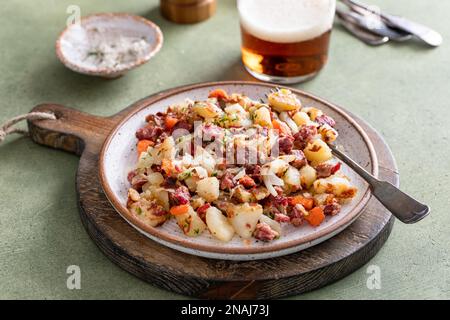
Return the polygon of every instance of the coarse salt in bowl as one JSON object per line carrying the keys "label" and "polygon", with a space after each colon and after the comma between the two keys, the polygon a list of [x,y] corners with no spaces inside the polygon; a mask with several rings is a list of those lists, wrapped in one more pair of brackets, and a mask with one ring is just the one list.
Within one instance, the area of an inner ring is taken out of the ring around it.
{"label": "coarse salt in bowl", "polygon": [[137,16],[119,13],[105,13],[92,15],[82,18],[80,22],[68,26],[61,34],[56,43],[56,53],[61,62],[70,69],[79,73],[110,78],[118,77],[130,70],[150,60],[162,47],[163,36],[159,27],[147,19]]}

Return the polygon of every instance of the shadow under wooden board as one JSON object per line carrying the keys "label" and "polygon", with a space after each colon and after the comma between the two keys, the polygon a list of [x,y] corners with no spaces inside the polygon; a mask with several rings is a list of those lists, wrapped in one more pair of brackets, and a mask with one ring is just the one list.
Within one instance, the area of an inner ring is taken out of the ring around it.
{"label": "shadow under wooden board", "polygon": [[[80,216],[83,224],[91,237],[105,255],[122,268],[134,275],[152,284],[176,293],[195,297],[213,299],[264,299],[279,298],[299,294],[319,288],[341,279],[367,263],[379,250],[388,238],[395,220],[388,211],[372,197],[359,218],[346,229],[329,240],[297,253],[273,259],[240,262],[209,259],[185,254],[161,245],[149,239],[130,226],[113,208],[104,194],[98,176],[98,158],[103,143],[110,132],[124,117],[134,110],[141,108],[177,89],[172,89],[151,96],[139,101],[117,114],[107,118],[90,115],[56,104],[45,104],[35,107],[33,111],[50,111],[56,114],[58,120],[28,121],[31,138],[37,143],[74,153],[81,156],[76,179],[76,185]],[[364,121],[350,114],[365,131],[373,143],[378,157],[380,178],[399,186],[399,179],[395,161],[389,148],[381,136]]]}

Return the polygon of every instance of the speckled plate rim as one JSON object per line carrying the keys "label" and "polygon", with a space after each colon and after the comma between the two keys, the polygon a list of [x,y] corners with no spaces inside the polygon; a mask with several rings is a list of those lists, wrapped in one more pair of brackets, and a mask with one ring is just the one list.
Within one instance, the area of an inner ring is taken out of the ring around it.
{"label": "speckled plate rim", "polygon": [[85,74],[97,76],[109,76],[117,74],[122,74],[147,62],[161,50],[164,40],[163,34],[158,25],[143,17],[126,13],[97,13],[81,17],[80,22],[82,24],[90,19],[100,17],[104,18],[121,17],[129,18],[137,22],[145,24],[154,30],[156,35],[156,42],[153,47],[153,49],[146,55],[139,59],[134,63],[128,66],[116,69],[104,67],[105,68],[92,68],[82,67],[68,60],[63,53],[61,47],[61,42],[65,35],[74,25],[74,23],[66,27],[58,36],[55,47],[57,57],[65,66],[74,71]]}
{"label": "speckled plate rim", "polygon": [[[319,231],[304,237],[280,244],[276,244],[265,247],[253,247],[245,246],[234,248],[223,248],[217,240],[217,246],[213,246],[194,243],[188,243],[178,236],[168,234],[158,229],[147,225],[132,215],[113,192],[106,177],[105,170],[105,153],[115,135],[123,125],[136,113],[151,106],[151,105],[175,95],[197,89],[211,88],[226,85],[257,86],[271,88],[275,88],[280,86],[267,83],[244,81],[220,81],[194,84],[166,90],[157,94],[150,102],[132,111],[114,127],[104,143],[100,153],[99,162],[99,176],[101,184],[107,198],[115,209],[130,225],[149,238],[173,249],[198,256],[216,259],[241,260],[253,260],[271,258],[294,253],[318,244],[328,239],[342,231],[358,218],[371,196],[370,188],[365,192],[358,203],[339,221]],[[358,123],[340,108],[329,102],[298,89],[289,88],[295,93],[323,104],[341,115],[357,130],[369,150],[372,168],[371,172],[374,176],[378,177],[378,161],[374,147],[368,136]]]}

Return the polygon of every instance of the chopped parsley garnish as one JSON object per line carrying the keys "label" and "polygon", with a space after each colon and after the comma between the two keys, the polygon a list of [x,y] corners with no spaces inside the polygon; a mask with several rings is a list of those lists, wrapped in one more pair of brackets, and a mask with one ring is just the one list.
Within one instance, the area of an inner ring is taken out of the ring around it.
{"label": "chopped parsley garnish", "polygon": [[180,180],[184,180],[190,178],[192,175],[192,170],[187,170],[179,174],[178,179]]}
{"label": "chopped parsley garnish", "polygon": [[223,125],[230,120],[229,119],[229,118],[227,114],[224,114],[223,116],[215,120],[214,123],[217,125]]}

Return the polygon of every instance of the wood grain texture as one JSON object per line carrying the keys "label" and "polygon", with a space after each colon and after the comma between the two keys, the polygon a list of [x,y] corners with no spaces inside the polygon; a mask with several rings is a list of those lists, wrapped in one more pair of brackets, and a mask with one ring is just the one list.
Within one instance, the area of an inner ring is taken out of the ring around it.
{"label": "wood grain texture", "polygon": [[[53,111],[59,120],[29,121],[31,138],[38,143],[71,152],[81,156],[76,181],[80,217],[88,233],[104,254],[121,267],[132,274],[152,284],[177,293],[196,297],[212,299],[258,299],[279,298],[298,294],[319,288],[338,280],[364,265],[375,255],[388,238],[395,220],[385,208],[372,198],[361,216],[349,227],[331,239],[318,245],[295,254],[269,260],[240,262],[215,260],[188,255],[165,247],[145,237],[124,221],[111,206],[103,193],[98,177],[98,155],[104,140],[114,126],[127,114],[137,108],[148,104],[165,93],[160,93],[142,100],[131,106],[114,116],[106,118],[96,117],[54,104],[38,105],[33,111]],[[388,147],[379,134],[360,119],[354,117],[371,138],[379,158],[380,177],[396,185],[399,181],[395,161]]]}

